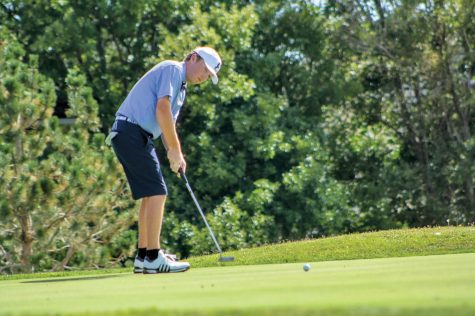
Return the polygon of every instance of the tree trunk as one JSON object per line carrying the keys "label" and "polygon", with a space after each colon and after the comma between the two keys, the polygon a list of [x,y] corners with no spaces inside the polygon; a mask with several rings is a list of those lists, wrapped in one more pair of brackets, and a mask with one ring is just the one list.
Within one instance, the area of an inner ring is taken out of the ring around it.
{"label": "tree trunk", "polygon": [[76,250],[74,246],[70,246],[68,250],[66,255],[61,262],[56,265],[53,269],[55,271],[63,271],[65,267],[69,262],[73,255],[74,255]]}
{"label": "tree trunk", "polygon": [[21,239],[22,245],[21,260],[22,268],[23,272],[32,272],[31,258],[32,252],[32,246],[34,238],[33,237],[32,223],[32,219],[29,214],[26,214],[17,216],[21,227]]}
{"label": "tree trunk", "polygon": [[[449,43],[445,43],[443,47],[439,52],[440,55],[443,59],[443,63],[448,83],[448,90],[452,97],[452,103],[454,112],[458,114],[461,133],[461,139],[459,139],[459,145],[462,151],[466,151],[466,142],[471,138],[470,123],[470,106],[463,110],[463,103],[460,99],[464,97],[459,95],[456,86],[457,85],[455,76],[452,72],[450,62],[448,48]],[[465,212],[466,219],[469,223],[474,220],[475,204],[475,200],[472,176],[472,172],[465,172],[463,182],[465,187],[466,203],[467,208]],[[467,170],[471,170],[471,163],[467,164],[463,161],[458,162],[463,166],[467,168]],[[454,126],[454,130],[456,130],[458,126]]]}
{"label": "tree trunk", "polygon": [[[412,146],[416,155],[418,161],[423,167],[424,180],[426,185],[427,193],[432,195],[433,189],[432,178],[430,170],[430,165],[427,144],[428,141],[424,131],[422,119],[419,119],[421,126],[417,127],[413,122],[414,120],[413,116],[408,107],[406,99],[403,93],[403,81],[401,78],[397,78],[398,90],[398,95],[400,99],[400,103],[403,120],[402,122],[408,130],[409,134],[408,138],[409,142]],[[418,108],[422,105],[418,104]]]}

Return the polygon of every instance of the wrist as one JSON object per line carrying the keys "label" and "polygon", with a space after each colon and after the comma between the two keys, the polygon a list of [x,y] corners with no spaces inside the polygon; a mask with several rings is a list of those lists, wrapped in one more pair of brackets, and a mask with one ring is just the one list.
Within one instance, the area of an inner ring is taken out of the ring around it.
{"label": "wrist", "polygon": [[179,153],[181,154],[181,148],[177,146],[175,147],[171,147],[167,150],[170,152]]}

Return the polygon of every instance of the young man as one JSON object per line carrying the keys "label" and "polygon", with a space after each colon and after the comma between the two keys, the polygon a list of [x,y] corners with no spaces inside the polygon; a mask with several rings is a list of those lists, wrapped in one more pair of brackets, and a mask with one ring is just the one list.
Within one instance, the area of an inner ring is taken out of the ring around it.
{"label": "young man", "polygon": [[138,249],[134,265],[134,273],[145,273],[183,272],[189,269],[190,265],[186,262],[177,262],[160,250],[160,235],[167,189],[152,140],[161,136],[166,149],[171,169],[174,173],[178,173],[180,169],[186,171],[186,164],[175,128],[175,123],[185,99],[187,83],[192,84],[201,84],[210,78],[215,85],[218,81],[217,74],[221,66],[221,58],[214,49],[207,47],[198,47],[188,55],[184,62],[166,60],[158,64],[145,74],[134,86],[118,110],[108,141],[112,146],[125,172],[134,200],[142,199],[139,214],[139,238]]}

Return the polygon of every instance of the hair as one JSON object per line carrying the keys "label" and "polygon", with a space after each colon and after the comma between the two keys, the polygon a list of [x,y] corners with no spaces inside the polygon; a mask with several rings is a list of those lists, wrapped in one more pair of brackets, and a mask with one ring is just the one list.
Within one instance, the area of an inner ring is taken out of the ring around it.
{"label": "hair", "polygon": [[194,54],[197,56],[197,61],[200,61],[202,58],[199,54],[194,51],[190,53],[190,55],[189,53],[185,59],[185,61],[189,61]]}

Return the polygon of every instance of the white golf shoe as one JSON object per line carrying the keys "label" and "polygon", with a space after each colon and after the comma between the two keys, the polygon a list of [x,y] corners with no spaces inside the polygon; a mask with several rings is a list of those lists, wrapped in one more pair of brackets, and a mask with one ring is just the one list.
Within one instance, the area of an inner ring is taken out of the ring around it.
{"label": "white golf shoe", "polygon": [[164,273],[168,273],[185,272],[190,268],[190,264],[187,262],[181,262],[175,261],[173,257],[165,254],[162,250],[160,250],[158,256],[155,260],[151,261],[146,257],[143,264],[143,273],[148,274]]}
{"label": "white golf shoe", "polygon": [[136,273],[143,273],[144,265],[144,259],[142,259],[137,256],[136,255],[134,262],[134,268],[133,272]]}

